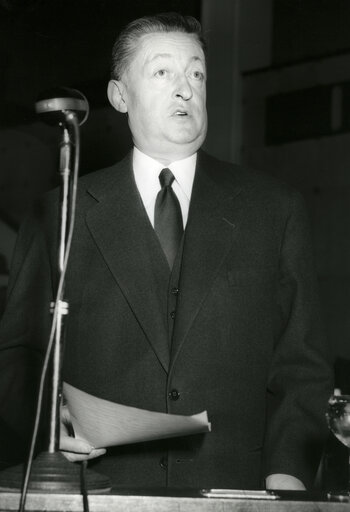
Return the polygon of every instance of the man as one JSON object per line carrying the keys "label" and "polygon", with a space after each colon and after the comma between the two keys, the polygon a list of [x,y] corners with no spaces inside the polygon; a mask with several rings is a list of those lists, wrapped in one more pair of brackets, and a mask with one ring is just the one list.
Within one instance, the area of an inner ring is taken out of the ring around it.
{"label": "man", "polygon": [[[110,102],[117,111],[127,114],[135,148],[123,161],[110,168],[86,176],[80,180],[75,235],[72,247],[65,294],[69,304],[63,379],[77,388],[102,398],[135,407],[177,414],[193,414],[207,409],[213,432],[170,440],[97,450],[86,442],[69,437],[62,429],[61,448],[70,460],[92,459],[97,470],[110,476],[114,485],[142,487],[211,487],[303,489],[312,483],[326,433],[324,412],[332,384],[318,312],[308,228],[302,200],[296,192],[269,177],[211,158],[200,150],[206,134],[206,61],[199,24],[194,18],[168,14],[136,20],[124,30],[113,48],[112,78],[107,89]],[[38,355],[44,350],[49,320],[43,313],[54,291],[56,207],[51,196],[20,233],[10,286],[8,308],[3,322],[1,359],[6,375],[15,374],[17,351],[26,362],[27,373],[17,371],[17,381],[11,380],[18,397],[28,395],[28,381]],[[3,397],[0,412],[7,426],[18,431],[23,412],[14,414]],[[31,304],[23,306],[28,297],[35,297],[37,309]],[[27,424],[21,420],[23,437]],[[19,313],[23,331],[18,329]]]}

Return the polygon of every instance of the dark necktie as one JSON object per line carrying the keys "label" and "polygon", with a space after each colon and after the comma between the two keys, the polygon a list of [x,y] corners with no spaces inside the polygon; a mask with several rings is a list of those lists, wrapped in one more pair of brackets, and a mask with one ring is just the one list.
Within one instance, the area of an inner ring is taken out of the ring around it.
{"label": "dark necktie", "polygon": [[154,227],[159,240],[171,270],[181,241],[183,231],[183,225],[181,209],[178,199],[171,186],[172,182],[174,181],[174,177],[170,169],[164,168],[159,175],[160,184],[162,188],[157,195],[155,204]]}

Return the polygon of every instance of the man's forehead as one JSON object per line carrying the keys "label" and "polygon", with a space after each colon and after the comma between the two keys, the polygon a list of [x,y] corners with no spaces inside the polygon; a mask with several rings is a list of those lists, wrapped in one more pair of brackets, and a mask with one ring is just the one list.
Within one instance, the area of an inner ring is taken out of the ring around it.
{"label": "man's forehead", "polygon": [[179,32],[155,32],[141,36],[137,42],[137,51],[143,58],[144,62],[150,62],[158,58],[171,58],[179,54],[185,54],[189,59],[205,61],[205,56],[199,41],[195,34],[191,34]]}

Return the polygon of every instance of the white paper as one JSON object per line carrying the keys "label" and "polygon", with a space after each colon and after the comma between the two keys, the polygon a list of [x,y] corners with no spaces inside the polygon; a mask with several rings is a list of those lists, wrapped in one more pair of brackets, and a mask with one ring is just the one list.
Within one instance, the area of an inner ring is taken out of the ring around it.
{"label": "white paper", "polygon": [[150,411],[127,406],[108,401],[89,394],[64,382],[63,387],[63,393],[67,403],[76,437],[85,439],[96,448],[106,448],[106,447],[187,435],[210,432],[211,428],[206,411],[190,416],[175,415]]}

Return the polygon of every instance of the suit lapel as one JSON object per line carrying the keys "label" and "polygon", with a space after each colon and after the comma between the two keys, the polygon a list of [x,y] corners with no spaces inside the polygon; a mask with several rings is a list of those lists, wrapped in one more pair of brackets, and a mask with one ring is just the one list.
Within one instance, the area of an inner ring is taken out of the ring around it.
{"label": "suit lapel", "polygon": [[166,372],[169,364],[169,353],[166,320],[166,297],[169,272],[166,261],[145,211],[134,180],[131,167],[131,158],[129,157],[113,168],[104,183],[96,184],[88,189],[88,193],[96,199],[97,203],[87,212],[86,219],[88,228],[113,276],[134,313],[149,342]]}
{"label": "suit lapel", "polygon": [[240,195],[241,187],[236,177],[226,171],[222,173],[217,166],[218,161],[213,161],[200,151],[198,161],[192,195],[188,221],[185,233],[185,237],[181,273],[179,286],[180,292],[178,300],[176,318],[172,343],[171,362],[171,368],[175,364],[177,357],[186,338],[188,332],[206,296],[209,292],[213,281],[219,269],[227,256],[232,244],[239,221],[242,203]]}

